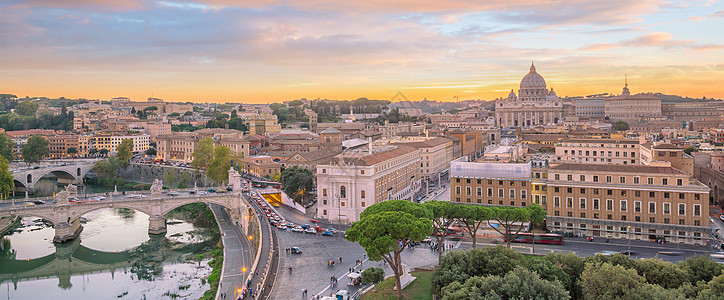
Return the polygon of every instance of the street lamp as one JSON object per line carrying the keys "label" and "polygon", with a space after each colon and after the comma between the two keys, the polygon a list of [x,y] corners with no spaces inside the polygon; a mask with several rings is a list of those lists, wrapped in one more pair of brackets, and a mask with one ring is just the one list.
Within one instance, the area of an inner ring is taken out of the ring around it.
{"label": "street lamp", "polygon": [[631,239],[631,231],[630,233],[631,226],[629,226],[631,225],[627,226],[628,238],[628,255],[631,256],[631,247],[630,249],[631,243],[630,245]]}

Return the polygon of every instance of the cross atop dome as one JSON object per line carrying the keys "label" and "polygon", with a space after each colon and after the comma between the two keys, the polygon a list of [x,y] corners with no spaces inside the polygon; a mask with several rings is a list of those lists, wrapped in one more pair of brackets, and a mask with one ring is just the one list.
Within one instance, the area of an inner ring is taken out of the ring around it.
{"label": "cross atop dome", "polygon": [[536,69],[533,62],[531,62],[530,72],[536,72]]}

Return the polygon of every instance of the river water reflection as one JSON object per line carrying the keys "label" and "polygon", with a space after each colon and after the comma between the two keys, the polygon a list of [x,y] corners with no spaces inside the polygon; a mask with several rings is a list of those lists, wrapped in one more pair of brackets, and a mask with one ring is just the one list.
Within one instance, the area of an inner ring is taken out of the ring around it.
{"label": "river water reflection", "polygon": [[196,262],[187,260],[203,249],[208,249],[218,242],[220,236],[212,229],[216,224],[189,223],[180,213],[171,212],[168,217],[168,233],[164,236],[148,236],[148,215],[132,210],[107,208],[83,215],[88,220],[79,238],[74,241],[59,245],[51,243],[55,231],[36,217],[25,217],[21,219],[22,226],[4,237],[0,243],[0,299],[198,299],[209,287],[204,278],[212,272],[206,261]]}

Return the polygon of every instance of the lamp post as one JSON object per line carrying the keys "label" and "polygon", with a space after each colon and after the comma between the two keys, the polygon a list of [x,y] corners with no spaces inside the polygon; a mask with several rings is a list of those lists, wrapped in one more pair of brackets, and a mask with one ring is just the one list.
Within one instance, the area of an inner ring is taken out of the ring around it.
{"label": "lamp post", "polygon": [[630,249],[631,243],[630,245],[631,239],[631,231],[630,233],[631,226],[629,226],[631,225],[627,226],[628,238],[628,256],[631,256],[631,247]]}
{"label": "lamp post", "polygon": [[341,199],[339,194],[337,194],[335,195],[338,201],[338,231],[340,234],[341,236]]}

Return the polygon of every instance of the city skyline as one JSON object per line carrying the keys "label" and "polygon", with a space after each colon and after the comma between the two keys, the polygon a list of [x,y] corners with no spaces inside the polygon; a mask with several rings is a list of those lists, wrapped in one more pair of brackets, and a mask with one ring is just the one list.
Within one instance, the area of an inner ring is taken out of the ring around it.
{"label": "city skyline", "polygon": [[506,96],[511,89],[516,90],[532,61],[560,97],[601,93],[620,93],[626,73],[632,93],[659,92],[684,96],[724,98],[724,92],[718,87],[724,79],[724,63],[719,60],[724,51],[724,37],[717,32],[724,24],[724,5],[719,1],[590,1],[559,3],[532,0],[471,2],[465,1],[416,1],[414,5],[401,1],[367,1],[363,3],[312,1],[144,1],[68,0],[51,2],[10,0],[0,5],[0,34],[7,43],[0,51],[2,92],[25,96],[35,96],[101,99],[127,97],[139,101],[152,96],[172,101],[268,103],[303,98],[355,99],[361,97],[387,100],[400,91],[412,100],[454,101],[454,97],[488,100]]}

